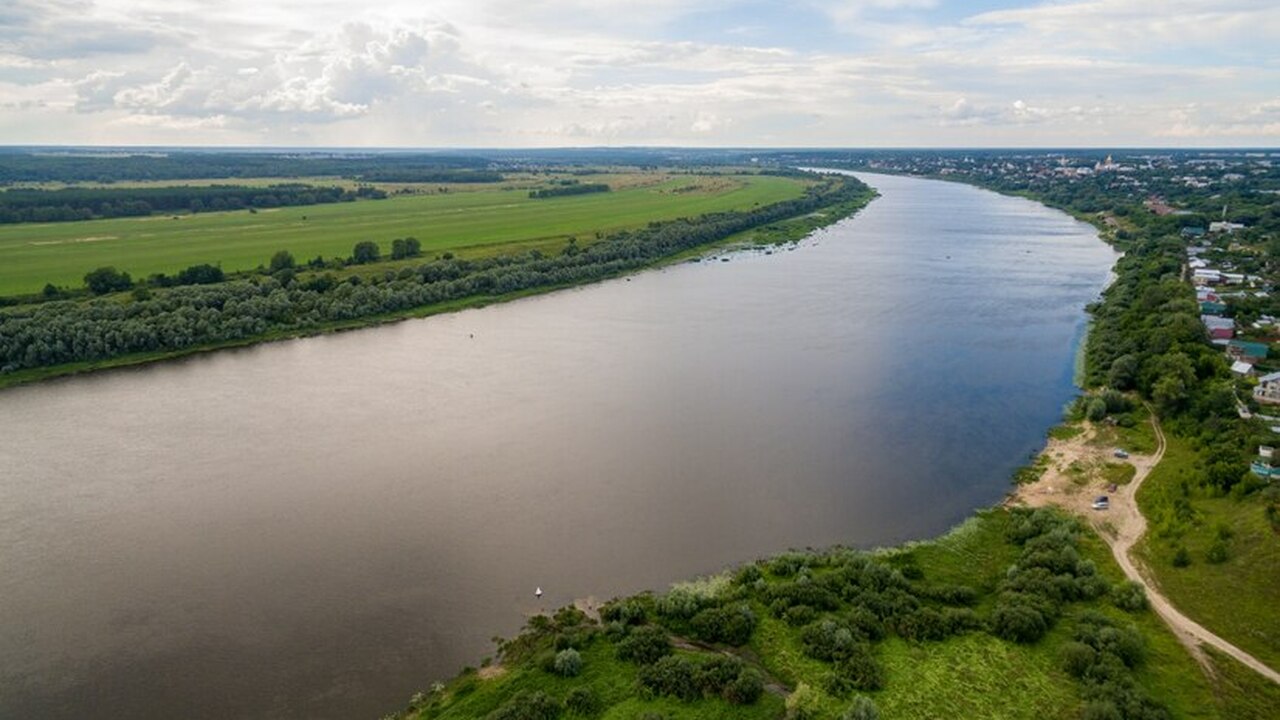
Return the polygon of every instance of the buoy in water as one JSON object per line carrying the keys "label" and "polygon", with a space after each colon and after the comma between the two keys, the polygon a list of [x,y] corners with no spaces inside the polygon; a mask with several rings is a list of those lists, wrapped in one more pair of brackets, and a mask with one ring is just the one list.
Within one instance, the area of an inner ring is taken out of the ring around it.
{"label": "buoy in water", "polygon": [[543,593],[542,589],[538,586],[535,590],[535,597],[540,598],[542,597]]}

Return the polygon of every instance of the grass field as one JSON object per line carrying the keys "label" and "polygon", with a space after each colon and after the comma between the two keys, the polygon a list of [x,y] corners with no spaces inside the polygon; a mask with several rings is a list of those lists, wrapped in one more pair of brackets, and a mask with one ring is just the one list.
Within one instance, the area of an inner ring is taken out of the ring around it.
{"label": "grass field", "polygon": [[140,280],[153,273],[171,273],[196,263],[219,263],[226,272],[249,270],[266,263],[276,250],[289,250],[298,258],[348,256],[355,241],[374,240],[387,252],[392,238],[418,237],[427,256],[449,251],[462,255],[490,254],[508,245],[523,248],[559,245],[570,235],[589,243],[598,232],[641,226],[649,222],[725,210],[743,209],[797,197],[806,185],[800,180],[770,176],[659,176],[636,174],[601,176],[619,189],[609,193],[531,200],[526,190],[505,183],[471,191],[397,196],[384,200],[263,210],[41,224],[0,226],[0,296],[38,292],[47,283],[73,288],[81,286],[85,272],[110,264]]}
{"label": "grass field", "polygon": [[[1280,539],[1265,518],[1263,503],[1256,493],[1246,498],[1208,497],[1196,490],[1196,454],[1185,439],[1170,436],[1164,460],[1152,472],[1137,495],[1140,506],[1150,523],[1150,532],[1135,549],[1165,594],[1185,614],[1274,668],[1280,668]],[[1226,559],[1217,563],[1209,561],[1209,551],[1222,534],[1226,552]],[[1191,564],[1180,568],[1172,565],[1176,547],[1186,547]]]}

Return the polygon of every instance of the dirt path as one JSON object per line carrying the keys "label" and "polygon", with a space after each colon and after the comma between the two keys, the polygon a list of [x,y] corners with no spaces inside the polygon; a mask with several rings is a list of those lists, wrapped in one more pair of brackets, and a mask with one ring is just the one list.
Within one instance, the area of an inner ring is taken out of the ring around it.
{"label": "dirt path", "polygon": [[1129,483],[1110,493],[1110,510],[1100,513],[1091,509],[1092,498],[1101,488],[1099,483],[1082,483],[1071,475],[1071,468],[1082,463],[1105,463],[1109,450],[1091,442],[1095,433],[1093,427],[1071,440],[1051,440],[1043,453],[1049,460],[1044,474],[1037,482],[1021,486],[1014,495],[1013,502],[1034,506],[1053,505],[1067,509],[1086,518],[1107,542],[1116,560],[1128,578],[1143,585],[1151,606],[1173,631],[1178,639],[1207,671],[1212,672],[1212,668],[1200,645],[1208,645],[1232,657],[1276,684],[1280,684],[1280,674],[1260,661],[1179,612],[1148,577],[1146,570],[1130,557],[1130,551],[1146,532],[1147,524],[1136,503],[1136,495],[1142,484],[1162,458],[1166,447],[1165,436],[1153,412],[1151,418],[1158,445],[1154,455],[1129,457],[1129,461],[1135,468],[1135,475]]}

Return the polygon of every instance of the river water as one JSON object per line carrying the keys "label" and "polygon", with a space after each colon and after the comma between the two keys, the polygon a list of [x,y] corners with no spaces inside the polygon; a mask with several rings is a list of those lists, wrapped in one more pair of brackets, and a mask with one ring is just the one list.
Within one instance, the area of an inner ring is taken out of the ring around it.
{"label": "river water", "polygon": [[740,253],[488,308],[22,387],[0,393],[0,718],[372,718],[403,706],[411,694],[490,653],[493,634],[512,635],[528,614],[592,594],[604,598],[649,589],[791,547],[884,544],[936,535],[1006,492],[1010,472],[1029,457],[1072,395],[1073,354],[1084,329],[1083,306],[1099,294],[1115,256],[1087,225],[1028,201],[938,181],[866,175],[883,195],[857,216],[817,233],[790,251]]}

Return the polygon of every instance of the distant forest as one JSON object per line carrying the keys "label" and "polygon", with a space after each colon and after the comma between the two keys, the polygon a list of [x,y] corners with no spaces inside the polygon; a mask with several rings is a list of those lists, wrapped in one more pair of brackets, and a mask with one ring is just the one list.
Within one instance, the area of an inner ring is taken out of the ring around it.
{"label": "distant forest", "polygon": [[27,149],[0,150],[0,186],[21,183],[56,182],[74,183],[270,177],[291,178],[323,176],[337,176],[374,182],[494,182],[502,176],[490,169],[490,159],[456,155],[380,153],[352,154],[287,153],[160,151],[133,154],[125,152],[44,153]]}
{"label": "distant forest", "polygon": [[156,213],[220,211],[347,202],[359,199],[383,199],[387,193],[369,186],[348,190],[335,186],[323,187],[292,183],[258,187],[227,185],[130,188],[69,188],[50,190],[18,188],[0,192],[0,224],[31,222],[55,222],[150,215]]}

